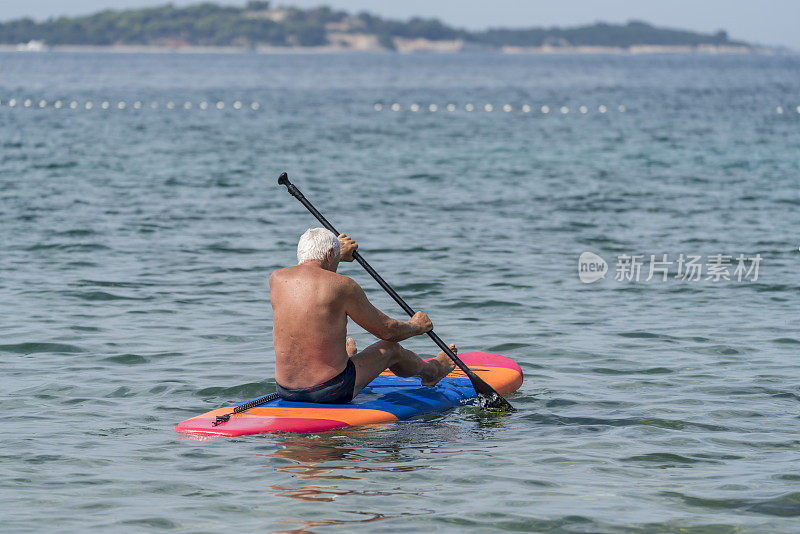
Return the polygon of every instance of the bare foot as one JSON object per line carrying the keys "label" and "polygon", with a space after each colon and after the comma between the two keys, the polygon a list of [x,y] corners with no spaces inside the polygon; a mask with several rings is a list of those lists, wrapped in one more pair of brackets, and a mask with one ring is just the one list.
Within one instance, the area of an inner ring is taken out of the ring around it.
{"label": "bare foot", "polygon": [[346,351],[348,355],[348,356],[352,357],[353,356],[357,353],[357,350],[355,342],[353,338],[347,338],[346,343]]}
{"label": "bare foot", "polygon": [[[455,364],[451,358],[442,350],[436,357],[426,362],[428,364],[421,377],[423,386],[435,386],[440,380],[454,370]],[[452,352],[457,354],[457,347],[452,343],[449,347]]]}

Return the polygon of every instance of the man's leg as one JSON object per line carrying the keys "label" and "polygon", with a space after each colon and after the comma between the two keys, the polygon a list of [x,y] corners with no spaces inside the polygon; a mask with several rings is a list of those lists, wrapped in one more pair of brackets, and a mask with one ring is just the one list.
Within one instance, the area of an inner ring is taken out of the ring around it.
{"label": "man's leg", "polygon": [[[417,376],[422,379],[422,385],[433,386],[454,369],[454,363],[444,352],[440,352],[435,358],[427,361],[422,359],[415,353],[404,348],[396,342],[379,341],[352,356],[351,360],[356,367],[356,380],[354,390],[355,395],[388,367],[397,376],[406,377]],[[355,350],[355,345],[348,340],[348,354],[351,347]],[[455,345],[450,345],[451,350],[456,351]]]}

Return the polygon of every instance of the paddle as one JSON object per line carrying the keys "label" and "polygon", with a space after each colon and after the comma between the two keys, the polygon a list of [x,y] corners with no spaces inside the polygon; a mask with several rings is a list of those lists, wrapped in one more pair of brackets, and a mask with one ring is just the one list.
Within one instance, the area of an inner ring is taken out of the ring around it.
{"label": "paddle", "polygon": [[[463,363],[432,330],[426,333],[441,350],[445,352],[466,375],[470,380],[481,402],[482,406],[493,410],[504,411],[515,411],[512,405]],[[353,257],[401,307],[409,316],[413,316],[415,312],[371,266],[358,252],[354,252]],[[319,221],[326,228],[338,236],[339,232],[325,218],[304,196],[289,180],[286,171],[278,179],[278,184],[286,186],[289,193],[302,203]]]}

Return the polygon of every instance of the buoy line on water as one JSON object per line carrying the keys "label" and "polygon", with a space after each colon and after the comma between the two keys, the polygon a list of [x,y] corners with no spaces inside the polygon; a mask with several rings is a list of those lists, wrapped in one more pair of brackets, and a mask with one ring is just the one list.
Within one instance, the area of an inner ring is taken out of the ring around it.
{"label": "buoy line on water", "polygon": [[256,111],[262,108],[258,101],[248,102],[238,100],[230,103],[224,101],[204,100],[199,102],[170,100],[166,101],[154,101],[147,103],[138,100],[134,101],[105,99],[95,100],[61,99],[49,101],[45,99],[19,98],[0,98],[0,107],[13,108],[45,109],[92,110],[96,108],[105,111],[129,109],[134,110],[149,109],[156,110],[162,109],[171,110],[179,109],[188,110],[196,109],[203,110],[222,110],[227,109]]}
{"label": "buoy line on water", "polygon": [[[552,114],[559,115],[577,114],[584,115],[596,113],[600,114],[625,113],[630,110],[624,105],[606,105],[602,104],[595,106],[582,105],[570,107],[565,105],[557,106],[524,104],[520,105],[505,104],[501,105],[474,103],[468,103],[461,105],[450,103],[444,105],[436,104],[425,104],[413,103],[409,104],[376,102],[372,108],[375,112],[402,112],[421,113],[425,112],[434,113],[439,112],[452,113],[461,111],[469,113],[476,112],[490,113],[500,111],[506,113],[539,114],[545,115]],[[800,105],[784,107],[776,106],[772,112],[780,115],[795,112],[800,115]]]}
{"label": "buoy line on water", "polygon": [[[458,111],[491,113],[497,111],[507,113],[516,112],[526,114],[534,113],[549,114],[551,110],[566,115],[572,109],[566,106],[551,107],[547,105],[536,106],[529,104],[518,105],[506,104],[501,106],[488,103],[482,104],[468,103],[461,105],[450,103],[443,105],[434,103],[426,105],[415,103],[404,105],[398,102],[388,104],[377,102],[372,105],[375,112],[390,111],[395,112],[408,111],[414,113],[424,112],[433,113],[453,113]],[[620,113],[627,113],[627,107],[623,105],[609,107],[601,104],[595,108],[590,108],[586,105],[582,105],[576,108],[580,114],[588,114],[591,110],[603,114],[615,110]]]}
{"label": "buoy line on water", "polygon": [[[217,111],[229,110],[242,111],[257,111],[263,108],[259,101],[248,102],[241,100],[231,102],[209,99],[199,101],[181,100],[152,101],[101,99],[96,100],[66,99],[47,100],[43,99],[10,97],[12,98],[0,98],[0,108],[31,109],[42,109],[98,111],[150,110]],[[591,106],[585,104],[576,106],[537,104],[510,104],[474,103],[470,102],[462,104],[450,103],[443,104],[433,103],[426,104],[416,103],[405,104],[398,102],[375,102],[371,109],[376,112],[403,112],[432,114],[477,113],[563,115],[578,115],[624,113],[629,111],[625,104],[613,105],[600,104]],[[800,105],[787,105],[771,108],[771,113],[779,115],[800,114]]]}

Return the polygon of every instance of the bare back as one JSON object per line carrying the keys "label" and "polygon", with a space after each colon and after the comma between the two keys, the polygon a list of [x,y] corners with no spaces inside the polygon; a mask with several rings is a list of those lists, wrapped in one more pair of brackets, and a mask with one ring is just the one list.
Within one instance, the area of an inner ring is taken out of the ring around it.
{"label": "bare back", "polygon": [[270,276],[270,295],[273,311],[273,337],[276,361],[275,379],[281,385],[288,388],[303,388],[321,383],[337,375],[345,368],[348,358],[345,348],[347,325],[346,297],[348,278],[310,263],[293,266],[277,270]]}

